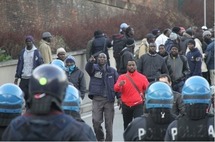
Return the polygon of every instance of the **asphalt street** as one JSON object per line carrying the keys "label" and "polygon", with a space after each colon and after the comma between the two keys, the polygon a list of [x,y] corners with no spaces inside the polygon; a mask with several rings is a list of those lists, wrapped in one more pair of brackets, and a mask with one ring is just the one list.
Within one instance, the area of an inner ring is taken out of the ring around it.
{"label": "asphalt street", "polygon": [[[119,110],[118,106],[115,106],[115,114],[113,126],[113,141],[123,141],[123,120],[121,112],[121,110]],[[92,113],[90,112],[86,112],[88,113],[82,113],[81,116],[84,121],[93,129],[92,122]],[[103,129],[105,133],[105,130],[104,123],[102,123]]]}

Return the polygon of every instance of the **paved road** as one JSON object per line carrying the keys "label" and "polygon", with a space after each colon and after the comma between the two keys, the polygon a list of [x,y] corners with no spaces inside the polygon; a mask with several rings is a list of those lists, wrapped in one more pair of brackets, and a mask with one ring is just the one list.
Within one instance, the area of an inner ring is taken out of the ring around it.
{"label": "paved road", "polygon": [[[115,113],[114,122],[113,126],[114,124],[113,131],[113,141],[123,141],[123,121],[121,111],[120,112],[117,105],[115,108]],[[89,113],[82,113],[81,115],[83,120],[93,129],[92,124],[92,116],[91,112],[87,112]],[[103,127],[104,129],[104,124]],[[105,129],[104,130],[105,132]]]}

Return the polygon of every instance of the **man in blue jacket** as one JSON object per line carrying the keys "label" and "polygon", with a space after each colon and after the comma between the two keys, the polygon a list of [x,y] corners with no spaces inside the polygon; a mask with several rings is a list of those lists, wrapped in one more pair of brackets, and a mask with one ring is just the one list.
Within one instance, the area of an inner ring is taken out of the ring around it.
{"label": "man in blue jacket", "polygon": [[17,84],[18,84],[18,80],[21,79],[19,85],[19,86],[22,90],[24,93],[24,97],[27,102],[27,100],[29,95],[28,93],[29,83],[29,79],[31,76],[34,69],[38,66],[42,64],[43,64],[43,60],[42,56],[40,52],[35,46],[33,43],[34,41],[33,37],[29,35],[30,36],[26,36],[25,41],[26,46],[25,48],[21,50],[18,60],[18,62],[16,70],[15,78],[14,83]]}
{"label": "man in blue jacket", "polygon": [[190,68],[190,72],[189,77],[197,75],[198,76],[202,76],[201,69],[202,60],[202,56],[199,50],[197,50],[199,49],[195,47],[195,42],[192,38],[191,40],[189,40],[187,45],[190,50],[187,54],[186,56],[187,56],[188,63]]}
{"label": "man in blue jacket", "polygon": [[[117,93],[114,92],[114,85],[117,81],[118,75],[117,71],[113,68],[107,65],[107,57],[105,53],[100,53],[98,56],[97,62],[95,65],[95,58],[92,56],[90,57],[88,62],[85,67],[85,69],[89,75],[90,76],[89,91],[89,98],[92,99],[92,119],[94,131],[96,135],[97,140],[100,141],[112,141],[113,137],[113,129],[114,109],[114,104],[115,96],[119,97]],[[105,119],[106,137],[105,139],[104,134],[103,129],[101,125]],[[103,116],[105,117],[104,119]]]}

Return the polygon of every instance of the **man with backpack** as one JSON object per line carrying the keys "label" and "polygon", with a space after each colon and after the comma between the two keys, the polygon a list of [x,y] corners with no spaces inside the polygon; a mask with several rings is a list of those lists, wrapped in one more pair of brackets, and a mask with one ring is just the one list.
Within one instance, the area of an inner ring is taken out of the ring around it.
{"label": "man with backpack", "polygon": [[130,26],[125,23],[122,23],[120,26],[120,32],[116,34],[115,33],[112,37],[113,47],[113,56],[116,62],[116,67],[117,71],[119,71],[120,63],[120,53],[125,46],[126,48],[126,45],[127,39],[125,34],[126,30],[126,29]]}
{"label": "man with backpack", "polygon": [[184,84],[186,78],[189,73],[189,66],[187,60],[187,58],[183,55],[179,55],[179,49],[178,45],[174,45],[176,44],[172,45],[170,52],[170,56],[169,54],[166,58],[165,56],[165,62],[167,66],[169,73],[170,76],[172,81],[172,87],[174,91],[181,92],[181,90]]}
{"label": "man with backpack", "polygon": [[107,57],[107,62],[109,66],[110,64],[109,58],[110,59],[108,51],[108,49],[106,49],[111,47],[111,43],[109,39],[105,35],[102,31],[98,30],[94,32],[94,38],[92,42],[92,46],[90,52],[90,56],[88,57],[95,56],[93,57],[97,60],[98,55],[101,53],[105,53]]}

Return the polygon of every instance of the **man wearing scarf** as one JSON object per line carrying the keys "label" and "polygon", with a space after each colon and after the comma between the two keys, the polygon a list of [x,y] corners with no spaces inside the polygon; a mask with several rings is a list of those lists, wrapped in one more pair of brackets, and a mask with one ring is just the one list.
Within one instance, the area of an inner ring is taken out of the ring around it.
{"label": "man wearing scarf", "polygon": [[82,99],[83,100],[85,96],[86,90],[86,81],[84,75],[84,73],[76,66],[75,62],[75,58],[73,56],[69,55],[65,60],[66,69],[66,73],[69,81],[70,82],[79,90],[80,94],[80,96]]}

